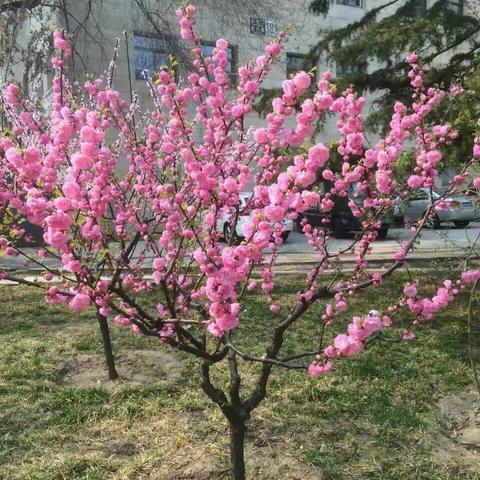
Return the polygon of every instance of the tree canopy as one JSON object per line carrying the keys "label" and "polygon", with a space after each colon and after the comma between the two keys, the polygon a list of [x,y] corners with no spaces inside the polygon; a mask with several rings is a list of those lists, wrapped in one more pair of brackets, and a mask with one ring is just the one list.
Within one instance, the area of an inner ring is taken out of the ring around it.
{"label": "tree canopy", "polygon": [[[476,53],[480,47],[480,22],[472,7],[446,0],[439,0],[429,8],[425,8],[425,2],[421,0],[410,0],[406,2],[399,0],[391,0],[369,11],[358,21],[324,34],[309,53],[312,58],[325,60],[345,66],[352,65],[370,65],[369,69],[359,69],[352,74],[344,76],[348,81],[363,89],[376,90],[385,89],[390,93],[402,91],[408,83],[404,74],[406,68],[405,55],[411,52],[420,54],[423,64],[429,67],[429,76],[438,83],[447,83],[470,67]],[[322,2],[314,1],[310,7],[314,13],[324,13]]]}
{"label": "tree canopy", "polygon": [[[338,81],[339,88],[352,85],[359,91],[376,93],[377,97],[367,123],[371,130],[384,130],[388,124],[387,112],[395,99],[411,103],[408,92],[408,79],[405,74],[408,67],[405,58],[409,52],[419,53],[426,72],[426,78],[429,83],[445,87],[455,83],[461,84],[466,90],[465,100],[457,103],[454,109],[445,109],[440,105],[437,112],[439,119],[460,122],[464,133],[474,131],[479,115],[478,72],[480,41],[480,19],[472,2],[466,4],[461,0],[437,0],[428,9],[425,0],[390,0],[369,11],[358,21],[352,22],[344,27],[326,32],[319,32],[319,40],[310,50],[308,63],[321,61],[342,66],[345,74]],[[314,14],[327,14],[330,4],[322,0],[314,0],[309,7]],[[460,137],[461,152],[457,149],[453,156],[457,161],[471,146],[470,140],[466,146]]]}

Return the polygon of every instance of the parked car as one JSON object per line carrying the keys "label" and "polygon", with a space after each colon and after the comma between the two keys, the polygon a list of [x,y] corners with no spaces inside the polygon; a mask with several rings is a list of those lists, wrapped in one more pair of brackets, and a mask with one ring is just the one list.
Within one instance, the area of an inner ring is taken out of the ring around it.
{"label": "parked car", "polygon": [[387,216],[391,219],[391,226],[398,228],[403,228],[405,225],[405,219],[404,206],[402,201],[398,198],[394,200],[394,201],[391,209]]}
{"label": "parked car", "polygon": [[[451,195],[444,198],[448,209],[440,211],[434,210],[430,216],[428,221],[432,228],[439,228],[441,223],[452,222],[456,228],[465,228],[470,222],[475,220],[480,217],[479,211],[474,201],[471,197],[464,195]],[[429,207],[442,196],[435,191],[427,188],[421,188],[411,194],[409,198],[403,201],[403,209],[406,221],[414,222],[422,218]]]}
{"label": "parked car", "polygon": [[[358,218],[354,216],[352,211],[348,205],[350,199],[334,196],[334,208],[327,214],[320,210],[319,206],[313,207],[299,215],[296,221],[298,231],[302,232],[301,223],[304,217],[312,227],[324,227],[323,218],[330,217],[330,228],[335,239],[344,238],[360,233],[362,230],[362,218]],[[380,219],[382,223],[378,233],[380,239],[385,239],[388,233],[389,225],[388,221],[384,215]]]}
{"label": "parked car", "polygon": [[[351,200],[359,202],[363,196],[354,187],[350,189],[348,197],[333,196],[334,205],[332,210],[327,213],[321,211],[319,206],[315,206],[300,214],[296,221],[297,231],[302,232],[301,223],[304,217],[312,227],[324,227],[323,219],[330,218],[330,228],[334,238],[345,238],[362,232],[362,225],[363,218],[359,218],[354,216],[349,204]],[[386,217],[382,215],[380,218],[381,226],[378,232],[380,239],[385,239],[388,233],[389,223]],[[322,182],[321,189],[328,192],[331,188],[329,182]]]}
{"label": "parked car", "polygon": [[[43,236],[44,232],[41,226],[32,223],[23,215],[18,212],[14,209],[12,209],[11,214],[14,218],[11,216],[4,217],[3,213],[0,212],[0,234],[3,234],[17,246],[39,246],[44,245],[44,241]],[[24,234],[20,237],[12,236],[9,229],[12,224],[18,225],[20,227],[24,230]],[[4,179],[10,188],[14,188],[14,180],[9,172],[5,172]],[[0,205],[3,209],[4,205]]]}
{"label": "parked car", "polygon": [[473,201],[474,206],[480,213],[480,191],[475,188],[469,188],[465,193],[466,196]]}
{"label": "parked car", "polygon": [[[44,232],[43,230],[39,225],[33,224],[25,218],[19,218],[15,223],[21,227],[25,232],[20,238],[10,239],[18,246],[40,246],[44,244],[43,236]],[[0,225],[3,225],[3,219],[0,213]],[[8,232],[5,237],[9,238]],[[4,228],[9,228],[5,226]]]}
{"label": "parked car", "polygon": [[[230,242],[232,235],[234,235],[236,239],[243,240],[243,225],[249,221],[251,213],[251,209],[248,209],[248,203],[254,192],[244,192],[240,194],[240,211],[236,225],[235,232],[233,232],[233,227],[230,223],[228,217],[221,217],[217,222],[217,231],[223,232],[224,241]],[[282,221],[285,230],[282,234],[282,238],[284,242],[288,239],[290,233],[293,227],[293,221],[286,219]]]}

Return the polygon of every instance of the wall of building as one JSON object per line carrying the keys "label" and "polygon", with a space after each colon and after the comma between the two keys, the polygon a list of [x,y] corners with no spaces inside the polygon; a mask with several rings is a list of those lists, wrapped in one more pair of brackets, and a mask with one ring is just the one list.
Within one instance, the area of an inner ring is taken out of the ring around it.
{"label": "wall of building", "polygon": [[[265,34],[255,33],[251,28],[252,17],[258,27],[260,21],[269,21],[274,31],[288,31],[289,41],[281,57],[264,84],[264,88],[279,88],[286,77],[286,53],[306,54],[316,42],[322,31],[338,28],[360,19],[369,10],[383,4],[384,0],[362,0],[362,7],[340,4],[333,0],[327,16],[314,15],[307,10],[311,0],[262,0],[256,4],[251,0],[240,1],[222,0],[193,0],[198,8],[196,31],[207,42],[213,42],[220,37],[226,38],[235,48],[237,65],[243,64],[262,54],[265,45],[271,37],[269,30]],[[135,79],[135,59],[134,34],[155,35],[159,34],[138,7],[138,0],[104,0],[92,3],[92,10],[86,18],[88,0],[66,0],[68,31],[74,31],[75,62],[71,75],[82,84],[87,73],[97,75],[105,73],[118,40],[119,48],[113,83],[114,88],[119,90],[123,98],[129,99],[130,85],[134,88],[143,104],[150,105],[151,101],[145,81],[141,79]],[[175,13],[176,3],[169,0],[141,0],[156,6],[162,17],[162,30],[166,24],[164,36],[179,35]],[[330,119],[317,140],[328,142],[338,137],[334,119]],[[27,42],[29,33],[37,28],[33,19],[27,19],[26,24],[19,31],[19,42]],[[265,121],[255,113],[248,116],[248,125],[261,126]],[[319,64],[318,73],[330,69],[335,75],[335,65]],[[399,6],[395,4],[385,10],[383,15],[390,15]],[[374,99],[373,95],[367,95],[367,109]],[[356,0],[342,0],[353,5]],[[370,135],[369,142],[373,143],[376,139]],[[18,75],[21,80],[21,66],[19,66]],[[442,58],[438,61],[446,62],[449,58]],[[289,119],[289,126],[293,126],[293,119]],[[126,61],[128,48],[130,62]]]}
{"label": "wall of building", "polygon": [[[254,11],[236,9],[231,11],[230,2],[215,2],[216,8],[212,8],[199,1],[195,2],[198,8],[196,31],[205,42],[212,42],[221,37],[226,38],[235,48],[238,66],[252,60],[263,53],[264,47],[272,35],[251,32],[251,16],[257,24],[267,19],[276,31],[284,30],[288,32],[289,41],[281,57],[270,73],[264,85],[267,89],[280,88],[283,81],[287,78],[286,67],[286,53],[306,54],[316,42],[321,31],[341,27],[361,18],[365,12],[365,8],[333,3],[327,16],[317,16],[308,11],[309,0],[277,0],[277,8]],[[92,32],[98,29],[94,36],[98,38],[101,45],[97,45],[90,36],[80,33],[77,37],[75,48],[83,63],[77,61],[75,72],[77,80],[81,79],[87,70],[98,75],[104,72],[113,53],[117,39],[121,42],[113,84],[114,88],[119,90],[124,98],[129,98],[130,84],[128,73],[130,67],[131,81],[142,103],[149,104],[150,98],[145,81],[136,79],[134,74],[135,62],[134,34],[157,35],[156,31],[140,11],[133,0],[103,0],[101,6],[93,11],[87,28]],[[175,7],[169,1],[159,0],[164,3],[163,16],[172,26],[172,32],[178,35],[177,20],[174,13]],[[330,120],[320,136],[323,141],[328,142],[338,137],[334,120]],[[76,0],[69,3],[77,18],[81,18],[85,2]],[[249,126],[258,126],[264,124],[265,120],[256,114],[251,114],[246,121]],[[330,69],[335,73],[335,65],[317,65],[318,73]],[[378,2],[377,0],[365,0],[365,7],[370,8]],[[128,43],[130,65],[127,61],[126,48]],[[265,15],[261,19],[255,15]]]}

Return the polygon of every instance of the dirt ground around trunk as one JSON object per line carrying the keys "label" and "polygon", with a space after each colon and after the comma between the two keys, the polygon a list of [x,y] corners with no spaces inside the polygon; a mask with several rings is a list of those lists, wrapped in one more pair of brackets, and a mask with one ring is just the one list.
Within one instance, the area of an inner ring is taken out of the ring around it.
{"label": "dirt ground around trunk", "polygon": [[[148,480],[214,480],[229,479],[228,474],[212,453],[208,435],[199,445],[193,438],[201,431],[209,430],[207,415],[203,412],[192,412],[165,418],[150,425],[137,424],[131,439],[125,431],[125,439],[132,449],[121,448],[121,453],[113,452],[100,442],[95,447],[96,454],[107,457],[111,460],[118,456],[118,460],[138,453],[146,439],[154,436],[156,444],[165,454],[160,464],[146,469],[136,478]],[[120,379],[113,382],[107,379],[103,356],[82,354],[64,364],[60,381],[65,385],[78,388],[99,387],[109,391],[122,385],[140,387],[153,384],[177,385],[182,382],[182,363],[175,355],[164,351],[131,349],[122,351],[115,359]],[[442,420],[442,427],[428,432],[428,443],[432,445],[432,460],[447,467],[458,467],[465,471],[472,472],[480,471],[480,396],[475,389],[445,396],[439,400],[437,407]],[[255,441],[247,440],[246,451],[246,466],[249,480],[323,480],[331,477],[323,475],[320,468],[300,461],[295,456],[295,443],[288,438],[277,439],[273,442],[266,442],[262,446]],[[359,448],[367,458],[374,448],[369,433],[357,431]],[[213,444],[227,446],[218,436],[221,432],[217,430],[211,439]],[[73,447],[74,455],[86,453],[79,451],[81,443]],[[110,446],[118,438],[104,439]],[[175,444],[182,437],[182,446]]]}
{"label": "dirt ground around trunk", "polygon": [[65,362],[61,369],[61,380],[64,385],[79,388],[91,388],[100,387],[110,391],[118,385],[137,387],[159,383],[167,385],[172,385],[180,383],[182,379],[182,364],[174,354],[165,351],[149,350],[125,349],[115,358],[116,368],[120,378],[114,381],[108,380],[104,356],[99,354],[81,354]]}
{"label": "dirt ground around trunk", "polygon": [[480,396],[477,390],[472,390],[446,396],[441,399],[438,404],[442,418],[445,423],[446,431],[438,432],[436,438],[438,447],[435,451],[434,457],[442,463],[447,464],[455,464],[468,469],[480,469]]}

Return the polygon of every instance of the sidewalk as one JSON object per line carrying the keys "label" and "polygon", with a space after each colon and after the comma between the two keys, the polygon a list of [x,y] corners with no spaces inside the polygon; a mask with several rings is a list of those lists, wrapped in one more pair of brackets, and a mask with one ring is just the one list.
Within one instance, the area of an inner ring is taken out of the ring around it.
{"label": "sidewalk", "polygon": [[[418,247],[407,256],[406,265],[413,268],[439,268],[439,262],[444,263],[449,260],[462,259],[469,253],[469,259],[478,261],[480,257],[480,244],[473,250],[468,246],[445,248],[445,245],[439,245],[437,241],[428,241],[423,241]],[[279,254],[275,272],[284,274],[305,273],[318,264],[318,256],[311,252],[295,252],[287,251]],[[372,252],[367,258],[369,270],[381,270],[390,266],[394,262],[393,257],[398,248],[398,242],[376,242]],[[0,260],[0,268],[13,275],[19,274],[23,277],[32,276],[37,276],[44,270],[32,262],[28,265],[24,264],[24,257],[18,257],[2,256]],[[344,254],[339,263],[343,270],[349,271],[355,268],[355,256]],[[55,259],[46,259],[47,266],[54,270],[60,268],[60,263]],[[147,271],[151,271],[152,257],[147,257],[143,263],[143,268]],[[33,254],[35,249],[31,248],[26,253]]]}

